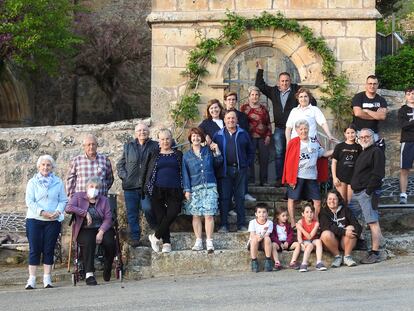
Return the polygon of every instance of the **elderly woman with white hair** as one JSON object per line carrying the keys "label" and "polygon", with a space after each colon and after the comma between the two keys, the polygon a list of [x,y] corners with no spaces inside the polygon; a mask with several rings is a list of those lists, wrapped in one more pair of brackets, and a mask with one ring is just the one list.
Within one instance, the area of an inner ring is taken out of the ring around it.
{"label": "elderly woman with white hair", "polygon": [[[272,133],[271,128],[270,118],[268,110],[264,105],[260,103],[260,96],[261,94],[259,88],[255,86],[252,86],[248,88],[249,95],[247,103],[243,104],[240,109],[244,113],[247,115],[249,126],[249,132],[251,140],[255,150],[258,149],[259,153],[258,152],[259,159],[260,185],[262,186],[267,183],[268,173],[269,147]],[[250,180],[255,183],[255,174],[254,163],[250,169]]]}
{"label": "elderly woman with white hair", "polygon": [[29,243],[29,278],[25,287],[27,289],[32,289],[36,288],[36,272],[37,268],[40,264],[42,254],[44,271],[43,282],[44,288],[52,288],[51,272],[54,261],[54,250],[61,228],[61,223],[65,217],[63,213],[67,202],[67,198],[62,180],[53,173],[55,166],[55,160],[49,155],[43,155],[38,158],[37,165],[38,172],[27,182],[25,202],[28,208],[26,215],[26,232]]}
{"label": "elderly woman with white hair", "polygon": [[112,225],[112,214],[108,198],[99,193],[102,186],[101,179],[97,176],[93,176],[87,181],[86,188],[86,192],[75,192],[66,208],[66,212],[75,215],[75,221],[72,227],[72,235],[73,241],[77,241],[81,248],[81,252],[86,274],[85,277],[86,284],[93,286],[98,284],[94,275],[95,269],[94,264],[96,245],[100,243],[103,247],[105,255],[104,262],[103,278],[106,282],[110,281],[113,261],[115,254],[115,234]]}

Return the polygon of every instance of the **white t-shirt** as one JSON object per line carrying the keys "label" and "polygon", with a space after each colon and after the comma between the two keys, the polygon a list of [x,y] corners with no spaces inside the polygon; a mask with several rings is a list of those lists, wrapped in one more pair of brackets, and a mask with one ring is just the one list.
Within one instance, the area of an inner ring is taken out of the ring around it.
{"label": "white t-shirt", "polygon": [[214,122],[218,125],[221,130],[224,126],[223,120],[219,119],[212,119],[213,121]]}
{"label": "white t-shirt", "polygon": [[295,129],[295,123],[300,120],[306,120],[309,124],[309,137],[314,139],[317,135],[317,124],[321,125],[327,122],[325,117],[322,112],[318,107],[309,104],[306,108],[297,107],[292,109],[289,115],[288,119],[286,123],[286,127],[292,128],[291,138],[297,137],[298,135]]}
{"label": "white t-shirt", "polygon": [[266,221],[265,224],[259,224],[256,219],[254,219],[249,222],[248,231],[251,232],[255,232],[255,234],[265,236],[263,235],[268,234],[270,235],[273,230],[273,222],[269,220]]}
{"label": "white t-shirt", "polygon": [[287,237],[286,226],[281,226],[277,224],[276,227],[276,229],[279,241],[281,242],[285,242],[287,239]]}
{"label": "white t-shirt", "polygon": [[317,142],[313,142],[309,139],[307,143],[300,141],[300,153],[299,162],[298,177],[304,179],[317,179],[317,161],[319,157],[322,157],[325,151]]}

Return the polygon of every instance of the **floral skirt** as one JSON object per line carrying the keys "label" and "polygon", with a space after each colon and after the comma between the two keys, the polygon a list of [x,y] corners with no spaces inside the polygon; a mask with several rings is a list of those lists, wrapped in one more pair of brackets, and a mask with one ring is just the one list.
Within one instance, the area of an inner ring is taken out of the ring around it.
{"label": "floral skirt", "polygon": [[192,200],[184,202],[184,206],[183,210],[184,214],[190,215],[201,216],[212,216],[216,214],[218,209],[218,194],[216,184],[203,184],[192,188],[191,199]]}

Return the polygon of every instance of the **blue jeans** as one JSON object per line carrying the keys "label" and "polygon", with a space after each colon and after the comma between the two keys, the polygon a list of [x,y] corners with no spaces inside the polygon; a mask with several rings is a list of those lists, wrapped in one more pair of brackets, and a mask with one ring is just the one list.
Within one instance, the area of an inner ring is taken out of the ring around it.
{"label": "blue jeans", "polygon": [[129,225],[130,238],[133,240],[140,240],[140,208],[142,208],[146,219],[151,228],[155,227],[156,223],[155,218],[151,210],[151,206],[149,198],[141,199],[141,190],[124,190],[125,203],[127,212],[128,225]]}
{"label": "blue jeans", "polygon": [[220,203],[220,207],[221,227],[225,227],[228,228],[228,214],[230,207],[232,197],[234,196],[236,206],[237,218],[237,226],[239,229],[245,225],[245,211],[244,204],[245,186],[245,182],[247,178],[247,168],[243,168],[239,170],[237,167],[231,167],[227,166],[227,176],[218,180],[219,197]]}
{"label": "blue jeans", "polygon": [[275,130],[273,136],[275,148],[275,160],[276,176],[276,180],[282,179],[284,165],[285,155],[286,144],[285,129],[283,128],[275,128]]}
{"label": "blue jeans", "polygon": [[54,251],[55,247],[61,228],[61,224],[58,220],[52,221],[45,221],[34,219],[27,218],[26,221],[26,235],[28,239],[29,243],[29,265],[34,265],[36,266],[40,264],[40,258],[43,253],[43,263],[47,265],[52,265],[54,262]]}

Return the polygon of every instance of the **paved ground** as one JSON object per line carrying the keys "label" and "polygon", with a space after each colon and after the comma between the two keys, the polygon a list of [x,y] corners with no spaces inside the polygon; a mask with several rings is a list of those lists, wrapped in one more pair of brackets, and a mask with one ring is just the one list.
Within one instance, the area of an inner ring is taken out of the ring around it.
{"label": "paved ground", "polygon": [[363,265],[352,268],[331,269],[325,272],[311,271],[305,274],[290,270],[268,273],[262,272],[257,274],[245,273],[220,276],[201,276],[155,279],[149,279],[141,281],[120,283],[116,281],[94,287],[79,286],[74,287],[69,283],[59,283],[57,288],[26,291],[18,287],[0,288],[0,310],[7,310],[175,310],[277,310],[355,310],[413,310],[414,298],[414,256],[405,256],[373,265]]}

